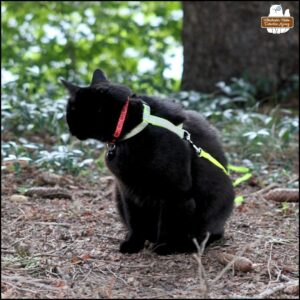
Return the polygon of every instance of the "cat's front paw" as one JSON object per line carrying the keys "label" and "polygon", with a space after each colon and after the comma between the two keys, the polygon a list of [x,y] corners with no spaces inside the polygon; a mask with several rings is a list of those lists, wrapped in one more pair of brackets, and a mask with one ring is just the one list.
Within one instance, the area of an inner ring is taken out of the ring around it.
{"label": "cat's front paw", "polygon": [[131,239],[127,239],[129,240],[124,240],[120,245],[120,252],[123,253],[137,253],[144,248],[144,244],[143,242]]}

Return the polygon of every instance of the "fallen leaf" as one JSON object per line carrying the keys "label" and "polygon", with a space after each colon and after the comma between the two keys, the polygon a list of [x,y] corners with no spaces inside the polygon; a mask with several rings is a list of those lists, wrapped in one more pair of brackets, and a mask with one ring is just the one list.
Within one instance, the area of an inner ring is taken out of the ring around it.
{"label": "fallen leaf", "polygon": [[89,254],[84,254],[80,256],[80,258],[82,261],[86,261],[92,258],[93,257]]}
{"label": "fallen leaf", "polygon": [[82,214],[82,216],[88,217],[92,216],[92,212],[90,211],[84,211]]}
{"label": "fallen leaf", "polygon": [[236,206],[236,210],[241,213],[244,213],[248,211],[247,204],[246,206],[244,202],[243,204],[242,204],[238,206]]}
{"label": "fallen leaf", "polygon": [[81,233],[81,236],[85,237],[85,236],[89,237],[87,236],[93,236],[94,234],[94,228],[89,228],[85,230]]}
{"label": "fallen leaf", "polygon": [[82,263],[82,259],[81,261],[80,257],[73,255],[71,259],[71,263],[73,264],[77,264]]}
{"label": "fallen leaf", "polygon": [[292,266],[283,266],[282,268],[284,273],[296,273],[297,272],[297,268],[296,268]]}
{"label": "fallen leaf", "polygon": [[54,284],[55,287],[60,288],[67,288],[66,283],[65,285],[65,281],[61,280],[57,280]]}

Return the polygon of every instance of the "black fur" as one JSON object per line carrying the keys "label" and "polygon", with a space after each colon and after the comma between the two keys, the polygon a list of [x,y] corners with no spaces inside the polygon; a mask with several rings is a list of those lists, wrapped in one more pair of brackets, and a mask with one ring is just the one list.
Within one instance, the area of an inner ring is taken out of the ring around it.
{"label": "black fur", "polygon": [[[230,178],[219,168],[204,158],[199,158],[195,151],[189,143],[166,129],[148,125],[143,131],[128,140],[117,141],[114,156],[105,159],[108,167],[115,176],[115,198],[121,218],[128,230],[127,238],[120,244],[120,251],[124,253],[133,253],[142,250],[146,239],[153,243],[153,250],[160,254],[166,254],[178,252],[188,252],[196,250],[192,238],[197,238],[199,245],[206,235],[206,231],[211,233],[208,243],[223,236],[225,222],[231,213],[233,206],[234,192]],[[226,166],[227,162],[215,128],[210,125],[200,114],[192,111],[184,111],[181,106],[170,101],[162,101],[154,97],[139,96],[133,95],[129,88],[109,82],[102,71],[96,69],[90,87],[79,88],[63,80],[70,93],[70,97],[67,107],[67,120],[71,133],[81,140],[91,138],[106,142],[110,142],[113,138],[113,134],[122,108],[126,100],[130,96],[129,107],[121,137],[142,121],[143,101],[151,107],[151,113],[167,119],[177,125],[183,123],[185,129],[190,132],[193,142],[215,157],[222,165]]]}

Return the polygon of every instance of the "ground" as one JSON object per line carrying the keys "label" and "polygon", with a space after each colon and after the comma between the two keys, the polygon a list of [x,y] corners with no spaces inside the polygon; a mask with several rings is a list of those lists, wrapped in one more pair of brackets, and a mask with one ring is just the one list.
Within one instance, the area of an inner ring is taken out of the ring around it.
{"label": "ground", "polygon": [[[125,255],[118,251],[120,242],[125,234],[125,230],[119,219],[112,197],[112,177],[106,176],[94,181],[81,177],[65,176],[56,184],[66,189],[73,198],[46,198],[37,196],[23,197],[10,197],[15,194],[22,194],[24,187],[42,186],[38,170],[28,166],[16,173],[4,172],[2,183],[2,280],[2,298],[167,298],[223,298],[260,297],[285,299],[298,298],[298,291],[287,287],[298,280],[299,248],[298,203],[291,203],[287,205],[265,200],[260,193],[253,194],[263,188],[254,179],[236,190],[238,194],[248,195],[242,205],[236,207],[226,226],[225,238],[221,241],[211,245],[201,254],[183,254],[159,256],[146,249],[137,254]],[[250,260],[253,267],[248,273],[230,267],[224,270],[225,266],[216,258],[219,252],[241,256]],[[202,266],[205,273],[198,273]]]}

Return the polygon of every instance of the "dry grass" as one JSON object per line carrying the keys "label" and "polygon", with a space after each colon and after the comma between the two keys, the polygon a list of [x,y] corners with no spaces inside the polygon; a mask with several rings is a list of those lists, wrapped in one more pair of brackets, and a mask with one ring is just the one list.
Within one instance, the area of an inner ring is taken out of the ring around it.
{"label": "dry grass", "polygon": [[[295,283],[298,278],[299,233],[298,220],[299,203],[290,203],[288,209],[282,210],[282,204],[264,200],[259,193],[253,194],[258,188],[246,187],[242,194],[251,194],[243,205],[236,208],[227,226],[225,239],[203,250],[199,244],[199,255],[187,254],[159,256],[146,249],[137,254],[123,255],[118,250],[119,244],[125,233],[111,198],[110,179],[103,179],[96,183],[90,183],[83,179],[67,177],[67,183],[60,185],[72,193],[72,199],[29,197],[11,199],[11,195],[18,193],[17,189],[25,185],[38,186],[35,173],[27,168],[18,175],[12,174],[2,174],[2,278],[1,285],[3,298],[165,298],[204,298],[271,297],[284,299],[297,298],[297,288],[291,295],[287,287]],[[254,270],[247,273],[232,269],[232,265],[225,267],[216,260],[213,254],[220,251],[235,255],[241,255],[251,260],[255,266]]]}

